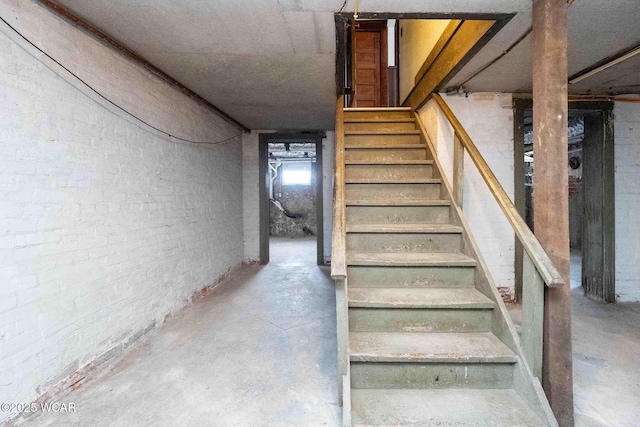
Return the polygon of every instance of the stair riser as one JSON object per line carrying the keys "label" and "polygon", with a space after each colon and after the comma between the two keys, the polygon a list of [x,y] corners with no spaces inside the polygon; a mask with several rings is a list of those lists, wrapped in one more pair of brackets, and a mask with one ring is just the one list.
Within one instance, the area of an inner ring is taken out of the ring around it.
{"label": "stair riser", "polygon": [[424,148],[382,149],[364,149],[350,148],[345,150],[345,160],[363,160],[375,162],[378,161],[403,160],[427,160],[427,153]]}
{"label": "stair riser", "polygon": [[397,267],[359,266],[349,266],[347,272],[348,282],[350,287],[369,287],[378,288],[401,287],[474,287],[474,267],[413,267],[409,268]]}
{"label": "stair riser", "polygon": [[513,387],[513,366],[505,363],[488,364],[446,363],[381,363],[351,362],[351,386],[356,389],[373,388],[385,389],[396,388],[411,389],[434,388],[440,389],[449,388],[502,389]]}
{"label": "stair riser", "polygon": [[402,134],[382,134],[360,135],[353,135],[345,134],[345,145],[380,145],[409,144],[421,145],[421,140],[419,135],[415,134],[406,135]]}
{"label": "stair riser", "polygon": [[354,111],[345,111],[344,116],[346,120],[355,120],[359,119],[376,120],[406,119],[411,118],[411,111],[394,111],[376,112]]}
{"label": "stair riser", "polygon": [[347,251],[360,252],[386,252],[453,253],[460,252],[461,248],[461,235],[457,233],[424,233],[419,234],[397,233],[349,233],[347,236]]}
{"label": "stair riser", "polygon": [[362,308],[350,307],[349,312],[349,327],[351,331],[358,332],[491,332],[492,309],[416,309],[394,308]]}
{"label": "stair riser", "polygon": [[440,199],[441,188],[441,184],[435,184],[346,184],[345,188],[346,200],[359,199],[388,200],[400,199],[405,200],[427,199],[432,200]]}
{"label": "stair riser", "polygon": [[347,122],[344,124],[346,132],[353,131],[361,131],[384,132],[390,132],[412,130],[416,129],[414,122]]}
{"label": "stair riser", "polygon": [[419,206],[415,207],[401,206],[386,207],[368,206],[348,206],[346,209],[347,225],[354,224],[412,224],[416,223],[431,224],[441,224],[449,222],[449,218],[450,206]]}
{"label": "stair riser", "polygon": [[432,165],[346,165],[345,170],[345,174],[347,181],[351,179],[363,179],[382,180],[390,182],[394,182],[394,180],[432,178]]}

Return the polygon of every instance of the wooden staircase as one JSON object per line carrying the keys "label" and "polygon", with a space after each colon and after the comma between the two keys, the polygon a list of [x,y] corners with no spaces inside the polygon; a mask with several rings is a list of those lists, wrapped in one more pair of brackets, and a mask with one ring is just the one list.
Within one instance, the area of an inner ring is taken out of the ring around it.
{"label": "wooden staircase", "polygon": [[339,283],[338,305],[339,341],[345,361],[342,365],[343,374],[344,426],[483,426],[487,425],[522,426],[556,425],[538,382],[524,362],[518,340],[503,304],[476,249],[461,211],[457,208],[424,132],[409,108],[344,109],[340,132],[344,133],[344,148],[340,166],[344,181],[344,200],[337,199],[336,203],[344,203],[346,278]]}

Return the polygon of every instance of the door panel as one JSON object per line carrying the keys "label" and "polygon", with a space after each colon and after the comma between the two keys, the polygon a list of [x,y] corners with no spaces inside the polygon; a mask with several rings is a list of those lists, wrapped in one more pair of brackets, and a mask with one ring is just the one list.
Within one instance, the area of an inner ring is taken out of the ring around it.
{"label": "door panel", "polygon": [[355,37],[354,50],[355,54],[354,73],[354,84],[355,92],[354,107],[369,107],[380,106],[381,102],[381,84],[380,73],[381,65],[380,32],[367,32],[355,31]]}

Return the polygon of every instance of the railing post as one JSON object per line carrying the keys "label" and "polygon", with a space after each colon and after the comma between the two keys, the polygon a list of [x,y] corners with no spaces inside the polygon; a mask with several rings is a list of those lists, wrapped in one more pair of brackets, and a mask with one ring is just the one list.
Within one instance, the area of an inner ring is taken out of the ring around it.
{"label": "railing post", "polygon": [[345,167],[344,154],[344,98],[341,94],[336,101],[335,156],[333,211],[332,247],[331,266],[331,277],[335,280],[337,336],[337,351],[339,379],[339,402],[343,407],[344,415],[343,424],[349,421],[350,414],[349,353],[349,337],[347,293],[346,264],[346,215],[344,171]]}
{"label": "railing post", "polygon": [[347,375],[349,361],[348,358],[348,308],[346,286],[346,279],[335,280],[336,302],[337,339],[337,365],[340,382],[339,387],[339,400],[342,404],[343,398],[343,386],[342,381],[345,375]]}
{"label": "railing post", "polygon": [[457,132],[454,132],[454,148],[453,171],[453,196],[457,205],[462,209],[463,205],[464,179],[464,147]]}
{"label": "railing post", "polygon": [[331,275],[334,280],[346,278],[346,232],[345,191],[344,172],[345,168],[344,159],[345,152],[344,143],[344,98],[341,94],[336,101],[335,155],[334,176],[333,217],[332,242],[331,269]]}
{"label": "railing post", "polygon": [[545,284],[528,254],[525,251],[523,259],[523,281],[522,304],[522,346],[524,355],[532,371],[533,375],[540,379],[542,374],[543,344],[544,302],[544,294]]}

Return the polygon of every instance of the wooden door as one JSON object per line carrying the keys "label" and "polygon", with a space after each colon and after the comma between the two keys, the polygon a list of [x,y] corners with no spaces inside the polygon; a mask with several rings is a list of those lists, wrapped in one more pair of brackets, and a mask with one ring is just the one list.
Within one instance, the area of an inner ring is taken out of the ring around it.
{"label": "wooden door", "polygon": [[353,107],[376,107],[381,106],[381,33],[378,31],[355,31],[354,50],[354,63],[353,84],[355,92],[354,103]]}

